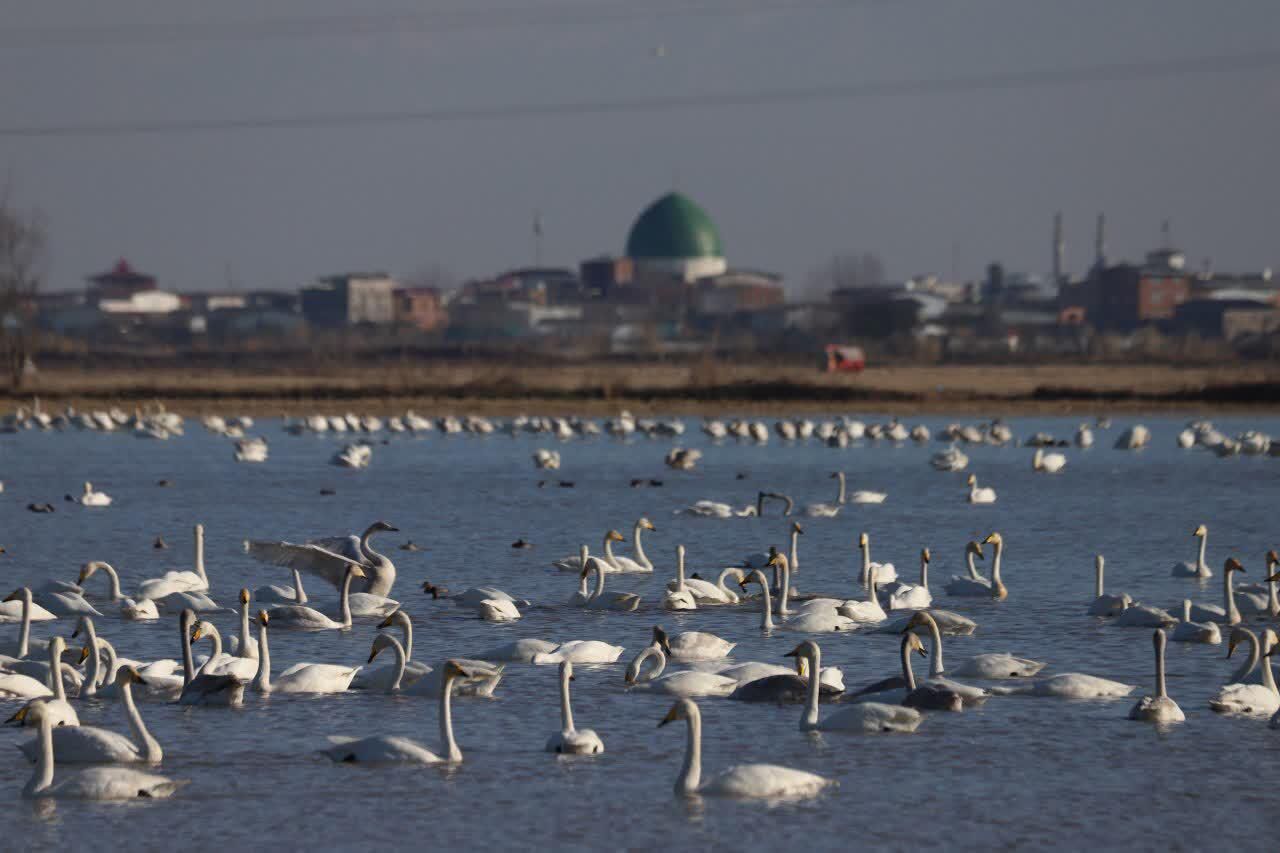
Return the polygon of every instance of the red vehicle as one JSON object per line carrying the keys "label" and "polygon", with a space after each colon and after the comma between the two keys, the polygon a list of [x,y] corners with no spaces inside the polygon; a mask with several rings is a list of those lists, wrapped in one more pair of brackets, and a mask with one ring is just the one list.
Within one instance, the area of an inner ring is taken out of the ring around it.
{"label": "red vehicle", "polygon": [[829,344],[825,347],[827,372],[848,372],[859,373],[863,371],[866,363],[864,351],[859,347],[833,344]]}

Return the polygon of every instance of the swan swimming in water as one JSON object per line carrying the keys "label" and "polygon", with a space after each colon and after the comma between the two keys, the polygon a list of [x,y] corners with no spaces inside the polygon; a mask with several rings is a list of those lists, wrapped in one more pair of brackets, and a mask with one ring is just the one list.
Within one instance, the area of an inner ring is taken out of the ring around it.
{"label": "swan swimming in water", "polygon": [[[810,678],[807,688],[806,705],[800,721],[800,731],[836,731],[869,733],[884,732],[914,732],[922,720],[922,715],[917,710],[899,705],[868,702],[843,707],[820,720],[820,689],[818,683]],[[805,661],[811,671],[819,671],[821,662],[821,655],[818,643],[807,639],[786,655]]]}
{"label": "swan swimming in water", "polygon": [[1191,614],[1192,602],[1188,599],[1184,599],[1182,611],[1182,621],[1176,626],[1170,640],[1178,642],[1192,642],[1208,644],[1221,644],[1221,632],[1219,626],[1213,622],[1206,622],[1200,623],[1192,621]]}
{"label": "swan swimming in water", "polygon": [[1237,604],[1232,575],[1236,572],[1246,573],[1243,565],[1235,558],[1229,558],[1224,562],[1223,577],[1223,606],[1192,603],[1191,616],[1197,620],[1215,622],[1231,626],[1238,624],[1243,620]]}
{"label": "swan swimming in water", "polygon": [[1088,608],[1088,615],[1108,617],[1116,616],[1132,605],[1134,601],[1127,593],[1113,594],[1106,594],[1104,590],[1104,572],[1105,560],[1103,555],[1099,554],[1095,556],[1095,598]]}
{"label": "swan swimming in water", "polygon": [[77,502],[86,507],[102,507],[111,506],[113,499],[109,495],[103,492],[95,491],[91,483],[86,481],[83,485],[83,491]]}
{"label": "swan swimming in water", "polygon": [[[384,521],[375,521],[359,536],[320,538],[300,545],[287,542],[247,541],[244,548],[249,555],[260,561],[306,572],[323,579],[339,590],[343,586],[347,566],[354,561],[364,569],[365,585],[355,590],[383,598],[390,597],[396,578],[396,566],[389,558],[372,547],[372,537],[381,532],[398,532],[398,528]],[[371,614],[360,615],[385,615],[385,613]]]}
{"label": "swan swimming in water", "polygon": [[[1251,653],[1244,676],[1237,672],[1235,681],[1224,686],[1209,703],[1210,709],[1222,713],[1270,716],[1280,710],[1280,697],[1268,657],[1273,653],[1277,639],[1275,632],[1269,628],[1263,629],[1261,642],[1252,632],[1237,626],[1232,629],[1229,640],[1228,659],[1239,643],[1245,641],[1250,643]],[[1249,671],[1260,666],[1261,683],[1242,683]]]}
{"label": "swan swimming in water", "polygon": [[310,630],[343,630],[352,628],[352,614],[350,604],[350,589],[354,579],[365,577],[365,572],[360,564],[335,555],[331,555],[347,564],[342,584],[339,603],[340,609],[340,621],[335,620],[323,613],[305,605],[295,604],[276,605],[271,608],[272,620],[280,626]]}
{"label": "swan swimming in water", "polygon": [[1130,711],[1128,717],[1133,720],[1158,723],[1185,722],[1185,715],[1177,703],[1168,696],[1166,686],[1165,665],[1166,636],[1163,629],[1157,629],[1152,636],[1155,650],[1156,688],[1156,696],[1143,696]]}
{"label": "swan swimming in water", "polygon": [[[738,680],[718,673],[693,670],[664,674],[668,658],[656,639],[631,661],[624,675],[624,680],[629,688],[647,688],[686,698],[710,696],[723,697],[729,696],[738,686]],[[646,670],[643,665],[651,658],[655,659],[655,664]]]}
{"label": "swan swimming in water", "polygon": [[603,609],[630,612],[637,611],[641,603],[641,597],[633,593],[619,593],[606,596],[604,591],[605,583],[606,565],[604,561],[595,557],[588,557],[584,568],[581,573],[580,579],[584,581],[590,573],[595,572],[595,587],[592,593],[581,606],[590,609]]}
{"label": "swan swimming in water", "polygon": [[1212,577],[1212,572],[1205,560],[1205,555],[1207,543],[1207,527],[1201,523],[1193,532],[1193,536],[1199,539],[1199,548],[1196,563],[1183,562],[1175,563],[1170,573],[1175,577],[1190,577],[1200,579],[1206,579]]}
{"label": "swan swimming in water", "polygon": [[992,504],[996,502],[997,498],[997,493],[992,487],[979,487],[976,475],[971,473],[966,481],[969,488],[967,495],[968,502],[972,504]]}
{"label": "swan swimming in water", "polygon": [[361,667],[313,663],[297,663],[285,670],[276,681],[272,681],[270,655],[268,641],[268,628],[270,617],[267,611],[260,611],[258,616],[259,632],[258,640],[259,654],[256,673],[252,683],[253,689],[262,694],[282,693],[328,694],[348,691],[353,679]]}
{"label": "swan swimming in water", "polygon": [[25,798],[51,798],[97,800],[128,800],[142,798],[165,798],[171,796],[184,782],[124,767],[101,767],[91,768],[60,780],[55,780],[54,722],[47,714],[46,702],[37,702],[25,710],[24,722],[38,725],[40,751],[33,774],[22,790]]}
{"label": "swan swimming in water", "polygon": [[685,578],[685,560],[686,552],[684,544],[679,544],[677,548],[677,576],[674,582],[676,588],[672,589],[669,584],[663,596],[661,607],[666,610],[697,610],[697,601]]}
{"label": "swan swimming in water", "polygon": [[688,740],[683,764],[675,784],[676,794],[684,796],[703,795],[783,800],[813,797],[836,782],[816,774],[770,764],[746,764],[733,766],[703,782],[701,761],[702,727],[700,711],[696,703],[689,699],[681,699],[675,703],[660,723],[659,728],[677,720],[687,721]]}
{"label": "swan swimming in water", "polygon": [[831,474],[831,478],[838,479],[838,494],[834,503],[817,503],[806,505],[805,514],[810,517],[836,517],[846,502],[846,474],[842,471],[838,471]]}
{"label": "swan swimming in water", "polygon": [[[54,756],[58,762],[80,764],[111,763],[138,763],[157,764],[163,759],[163,752],[160,745],[147,729],[132,697],[131,685],[144,683],[143,679],[133,667],[125,666],[119,668],[114,677],[134,740],[110,730],[89,726],[57,726],[53,732]],[[18,746],[28,760],[34,763],[40,759],[42,745],[39,737]],[[19,721],[31,710],[29,704],[14,716]]]}
{"label": "swan swimming in water", "polygon": [[[862,559],[861,582],[865,585],[868,581],[872,561],[870,555],[870,539],[868,534],[864,532],[860,534],[858,545],[861,551]],[[896,569],[892,563],[876,563],[878,583],[889,583],[898,579]]]}
{"label": "swan swimming in water", "polygon": [[183,685],[178,701],[181,705],[212,706],[237,706],[243,703],[245,681],[232,674],[216,675],[203,673],[197,674],[191,649],[192,635],[197,623],[196,613],[188,607],[180,613],[179,624],[182,646]]}
{"label": "swan swimming in water", "polygon": [[711,633],[692,631],[669,636],[661,626],[653,626],[653,642],[660,646],[668,659],[680,662],[691,662],[719,660],[727,657],[737,644],[723,639]]}
{"label": "swan swimming in water", "polygon": [[561,730],[550,737],[545,747],[546,751],[561,754],[598,754],[604,752],[604,744],[594,730],[589,729],[577,730],[574,724],[570,698],[570,683],[574,678],[572,661],[564,660],[559,667],[560,706],[561,710]]}

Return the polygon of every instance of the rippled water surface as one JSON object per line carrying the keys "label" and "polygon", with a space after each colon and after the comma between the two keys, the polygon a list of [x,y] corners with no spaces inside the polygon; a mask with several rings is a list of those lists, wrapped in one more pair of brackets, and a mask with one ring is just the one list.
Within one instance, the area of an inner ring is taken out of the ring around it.
{"label": "rippled water surface", "polygon": [[[290,539],[355,532],[381,517],[403,529],[379,539],[400,569],[394,594],[416,621],[415,656],[431,662],[525,637],[606,640],[629,649],[618,665],[578,668],[573,695],[578,726],[599,731],[608,751],[599,757],[559,759],[542,751],[559,722],[555,667],[509,666],[495,699],[457,699],[454,724],[466,761],[452,770],[334,765],[316,753],[328,734],[404,734],[437,745],[435,701],[355,692],[332,697],[249,696],[240,710],[142,704],[145,720],[166,750],[161,772],[192,783],[167,803],[34,805],[18,798],[29,771],[15,750],[0,761],[0,798],[9,797],[5,847],[98,847],[107,839],[142,847],[196,849],[270,847],[700,848],[765,850],[796,842],[819,848],[951,848],[1274,849],[1275,779],[1280,737],[1264,720],[1216,716],[1206,702],[1235,667],[1224,646],[1169,645],[1170,691],[1189,719],[1166,732],[1124,719],[1133,699],[1085,702],[1003,696],[960,714],[930,714],[914,736],[806,735],[797,729],[801,709],[703,699],[706,771],[749,760],[786,764],[836,778],[839,789],[806,803],[780,805],[714,800],[686,803],[671,793],[685,743],[683,726],[656,727],[672,700],[623,688],[623,666],[659,622],[670,631],[707,630],[739,643],[733,659],[781,663],[800,637],[784,630],[762,636],[756,605],[673,614],[655,610],[680,542],[689,548],[690,571],[710,572],[787,538],[781,517],[711,520],[673,514],[700,497],[749,504],[760,489],[788,492],[801,504],[834,498],[830,471],[847,470],[851,486],[889,492],[883,506],[847,506],[837,518],[802,519],[800,588],[854,597],[858,532],[871,534],[873,555],[914,576],[920,547],[932,548],[935,601],[979,621],[975,636],[947,640],[948,661],[1004,650],[1050,662],[1049,672],[1083,671],[1153,689],[1150,630],[1118,628],[1087,616],[1094,553],[1106,554],[1109,588],[1167,608],[1186,596],[1219,603],[1221,584],[1170,578],[1171,563],[1194,558],[1193,527],[1205,522],[1214,574],[1234,554],[1257,582],[1266,550],[1280,545],[1275,524],[1280,460],[1178,450],[1173,440],[1184,418],[1147,418],[1154,444],[1142,453],[1111,450],[1124,418],[1055,477],[1031,473],[1029,448],[968,447],[972,471],[1000,493],[995,506],[969,506],[962,473],[937,473],[926,462],[939,447],[864,443],[842,451],[811,443],[711,444],[692,421],[680,442],[706,451],[696,472],[672,472],[661,464],[670,440],[596,438],[559,444],[547,437],[401,436],[376,446],[371,468],[352,472],[327,465],[337,438],[287,437],[272,420],[256,428],[271,440],[270,460],[260,466],[234,463],[231,443],[188,422],[188,435],[165,442],[86,432],[0,435],[0,567],[6,587],[75,577],[81,562],[103,558],[119,568],[126,591],[169,568],[188,567],[192,523],[206,524],[212,593],[232,604],[240,587],[289,582],[285,571],[254,563],[241,550],[244,538]],[[656,574],[609,576],[609,587],[644,595],[640,613],[586,613],[563,606],[577,582],[548,563],[642,516],[659,528],[644,540]],[[1009,600],[947,599],[940,586],[961,568],[965,541],[1002,532]],[[364,619],[349,632],[271,634],[276,674],[295,661],[363,663],[378,621]],[[897,672],[897,637],[862,632],[821,638],[824,664],[841,666],[850,687]],[[519,623],[494,626],[420,592],[424,578],[457,589],[486,582],[535,602]],[[133,659],[180,656],[177,622],[129,623],[104,602],[97,630]],[[110,509],[87,509],[61,500],[87,479],[116,498]],[[118,705],[83,702],[81,722],[126,730]],[[1019,438],[1041,429],[1069,437],[1075,421],[1027,418],[1012,422]],[[533,470],[529,454],[539,446],[559,447],[565,464],[550,475]],[[1216,420],[1230,434],[1251,426],[1280,435],[1280,420]],[[71,623],[37,623],[33,636],[70,635]],[[336,593],[313,580],[311,596],[329,607]],[[239,632],[237,616],[215,616],[224,636]],[[662,488],[629,488],[635,477],[662,479]],[[55,503],[55,514],[27,513],[32,501]],[[15,744],[31,732],[5,729],[0,738]],[[398,550],[410,538],[424,550]],[[157,534],[173,547],[153,550]],[[511,549],[520,536],[536,547]]]}

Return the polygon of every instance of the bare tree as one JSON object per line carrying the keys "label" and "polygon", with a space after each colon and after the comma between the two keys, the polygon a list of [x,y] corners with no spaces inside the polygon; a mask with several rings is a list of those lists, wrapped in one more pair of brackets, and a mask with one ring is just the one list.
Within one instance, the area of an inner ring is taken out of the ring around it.
{"label": "bare tree", "polygon": [[810,273],[804,287],[804,295],[812,298],[825,300],[831,291],[844,288],[857,288],[873,286],[883,283],[885,276],[884,264],[878,254],[871,252],[850,252],[835,255],[827,262]]}
{"label": "bare tree", "polygon": [[17,390],[21,386],[26,367],[36,344],[36,314],[35,297],[41,285],[46,257],[46,229],[43,215],[38,210],[22,211],[12,202],[9,185],[0,187],[0,349],[11,388]]}

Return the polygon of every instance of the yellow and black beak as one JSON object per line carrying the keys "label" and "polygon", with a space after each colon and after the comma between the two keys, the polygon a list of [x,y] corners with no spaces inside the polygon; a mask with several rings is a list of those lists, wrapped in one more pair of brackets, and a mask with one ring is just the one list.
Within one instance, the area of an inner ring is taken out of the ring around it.
{"label": "yellow and black beak", "polygon": [[90,657],[91,651],[90,646],[84,646],[81,651],[79,659],[78,664],[83,664]]}
{"label": "yellow and black beak", "polygon": [[27,717],[29,706],[23,706],[4,723],[7,725],[19,725],[23,723]]}
{"label": "yellow and black beak", "polygon": [[678,718],[678,707],[673,707],[659,723],[657,727],[662,727],[669,723],[676,721]]}

